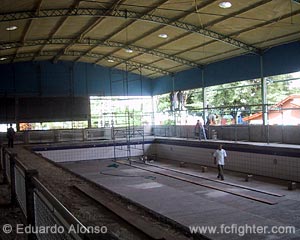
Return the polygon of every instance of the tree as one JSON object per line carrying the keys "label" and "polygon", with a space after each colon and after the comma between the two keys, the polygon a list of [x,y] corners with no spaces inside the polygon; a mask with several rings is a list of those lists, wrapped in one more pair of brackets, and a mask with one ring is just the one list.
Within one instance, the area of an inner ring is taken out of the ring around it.
{"label": "tree", "polygon": [[[247,80],[214,86],[206,88],[206,98],[210,107],[209,112],[211,112],[220,115],[232,115],[235,119],[239,113],[243,117],[253,113],[261,111],[262,98],[261,87],[261,79],[254,79],[252,80]],[[300,88],[295,89],[291,87],[292,81],[288,80],[292,78],[292,76],[288,74],[283,74],[285,75],[274,76],[266,78],[267,84],[267,100],[268,104],[275,104],[290,95],[296,93],[300,93]],[[185,90],[186,98],[186,109],[190,112],[197,113],[202,111],[203,105],[202,88],[197,89]],[[157,104],[158,102],[157,108],[159,112],[170,111],[170,105],[169,94],[159,96]]]}
{"label": "tree", "polygon": [[291,75],[285,74],[287,75],[282,75],[269,77],[266,79],[267,83],[267,96],[268,104],[275,104],[280,101],[292,94],[295,93],[294,89],[290,88],[291,81],[285,81],[286,79],[290,79],[291,77]]}
{"label": "tree", "polygon": [[159,96],[158,95],[156,103],[157,111],[158,112],[165,112],[170,110],[170,105],[171,105],[169,97],[169,94],[164,94]]}

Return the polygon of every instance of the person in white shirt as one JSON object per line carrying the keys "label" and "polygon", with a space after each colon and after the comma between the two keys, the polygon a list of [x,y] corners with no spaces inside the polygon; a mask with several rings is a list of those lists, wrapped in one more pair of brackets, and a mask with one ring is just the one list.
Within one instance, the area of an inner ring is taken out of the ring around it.
{"label": "person in white shirt", "polygon": [[227,155],[226,151],[221,147],[224,147],[220,144],[218,149],[214,152],[213,156],[214,158],[215,164],[217,164],[218,168],[218,174],[217,178],[221,178],[221,180],[224,180],[224,175],[223,173],[225,161],[227,159]]}

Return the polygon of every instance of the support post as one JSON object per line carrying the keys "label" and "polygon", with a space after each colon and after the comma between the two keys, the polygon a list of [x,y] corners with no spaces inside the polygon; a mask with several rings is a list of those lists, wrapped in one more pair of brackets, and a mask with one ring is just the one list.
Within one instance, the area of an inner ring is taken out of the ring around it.
{"label": "support post", "polygon": [[[37,177],[38,173],[37,170],[33,169],[31,170],[26,170],[25,173],[25,182],[26,200],[27,220],[27,225],[34,226],[35,226],[35,215],[34,196],[34,190],[33,177]],[[35,234],[34,233],[30,233],[29,235],[28,233],[28,240],[36,240]]]}
{"label": "support post", "polygon": [[16,196],[15,179],[15,166],[16,164],[15,159],[17,155],[18,154],[12,153],[10,156],[10,170],[11,186],[11,203],[12,205],[16,205],[17,201]]}
{"label": "support post", "polygon": [[92,128],[91,115],[91,114],[90,99],[88,95],[87,97],[88,109],[87,120],[88,124],[88,128]]}
{"label": "support post", "polygon": [[20,127],[19,116],[19,98],[17,97],[15,97],[15,115],[16,131],[18,132],[20,131]]}
{"label": "support post", "polygon": [[6,176],[7,168],[5,156],[5,148],[2,144],[1,149],[1,159],[2,163],[3,179],[3,184],[7,184],[8,183],[7,174]]}
{"label": "support post", "polygon": [[265,127],[268,125],[268,116],[267,99],[267,88],[266,79],[264,78],[263,65],[263,56],[261,53],[260,58],[260,64],[261,82],[261,88],[262,106],[262,113],[263,128],[266,141],[269,142],[269,136],[268,138],[269,133],[268,131],[269,129]]}
{"label": "support post", "polygon": [[261,91],[262,103],[263,121],[263,122],[264,127],[267,123],[267,94],[266,79],[264,78],[263,67],[263,57],[261,54],[260,58],[261,76]]}
{"label": "support post", "polygon": [[205,110],[207,106],[207,101],[205,87],[204,73],[204,69],[202,66],[201,71],[201,75],[202,87],[202,91],[203,107],[202,105],[203,109],[203,125],[205,125],[206,121],[205,122],[206,118],[206,110]]}
{"label": "support post", "polygon": [[[177,99],[177,95],[175,95],[175,89],[174,91],[175,87],[175,78],[173,73],[172,75],[172,90],[174,94],[174,98]],[[174,104],[174,108],[172,112],[173,116],[174,126],[176,126],[176,116],[175,111],[177,106],[177,101],[175,101],[176,104]],[[175,128],[176,130],[176,127]]]}
{"label": "support post", "polygon": [[3,145],[0,145],[1,154],[0,159],[0,170],[3,170],[4,166],[3,159],[3,153],[2,155],[3,149]]}
{"label": "support post", "polygon": [[30,135],[28,130],[27,130],[23,132],[23,140],[25,144],[29,144],[30,140]]}

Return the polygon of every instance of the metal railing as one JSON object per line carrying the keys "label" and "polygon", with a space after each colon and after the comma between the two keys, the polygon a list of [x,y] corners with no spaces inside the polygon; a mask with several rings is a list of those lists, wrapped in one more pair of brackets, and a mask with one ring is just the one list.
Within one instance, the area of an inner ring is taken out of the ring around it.
{"label": "metal railing", "polygon": [[25,171],[23,170],[18,166],[14,166],[15,184],[16,197],[19,204],[25,216],[27,216],[26,199],[26,179],[25,181],[26,169]]}
{"label": "metal railing", "polygon": [[[11,194],[11,204],[20,206],[22,214],[23,214],[26,220],[26,225],[38,230],[40,226],[49,229],[55,229],[55,232],[52,231],[45,234],[44,232],[35,231],[28,233],[28,239],[51,240],[90,240],[89,231],[56,197],[38,180],[38,172],[34,169],[30,169],[22,163],[16,154],[1,146],[1,159],[0,163],[3,174],[3,182],[10,184]],[[72,225],[72,231],[69,230]],[[76,229],[80,229],[79,233]]]}
{"label": "metal railing", "polygon": [[76,231],[69,231],[71,225],[75,229],[80,228],[82,232],[88,232],[87,228],[65,208],[45,186],[35,177],[33,177],[33,185],[35,186],[33,194],[33,200],[35,208],[34,214],[35,222],[35,226],[39,227],[46,226],[55,226],[58,232],[46,234],[37,233],[37,238],[43,240],[53,239],[57,240],[64,239],[62,240],[83,239],[89,239],[84,234],[80,233],[76,233]]}
{"label": "metal railing", "polygon": [[[53,143],[73,141],[91,141],[96,140],[111,139],[111,128],[96,128],[94,129],[70,129],[48,130],[36,130],[24,131],[16,132],[15,139],[15,143],[23,143],[27,144],[34,143]],[[0,136],[0,140],[3,142],[7,142],[6,133],[1,131]]]}

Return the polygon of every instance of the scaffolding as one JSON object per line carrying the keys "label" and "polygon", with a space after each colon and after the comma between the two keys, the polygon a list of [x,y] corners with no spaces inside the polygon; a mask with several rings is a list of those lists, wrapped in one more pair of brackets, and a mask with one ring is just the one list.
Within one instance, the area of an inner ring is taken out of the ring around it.
{"label": "scaffolding", "polygon": [[[145,140],[144,126],[138,126],[140,127],[135,126],[134,121],[136,117],[133,112],[126,111],[124,117],[126,121],[125,127],[114,127],[114,122],[112,122],[112,133],[114,152],[114,162],[119,158],[126,158],[130,165],[133,157],[143,157],[145,154],[144,140]],[[125,156],[120,157],[118,152],[126,152]]]}

